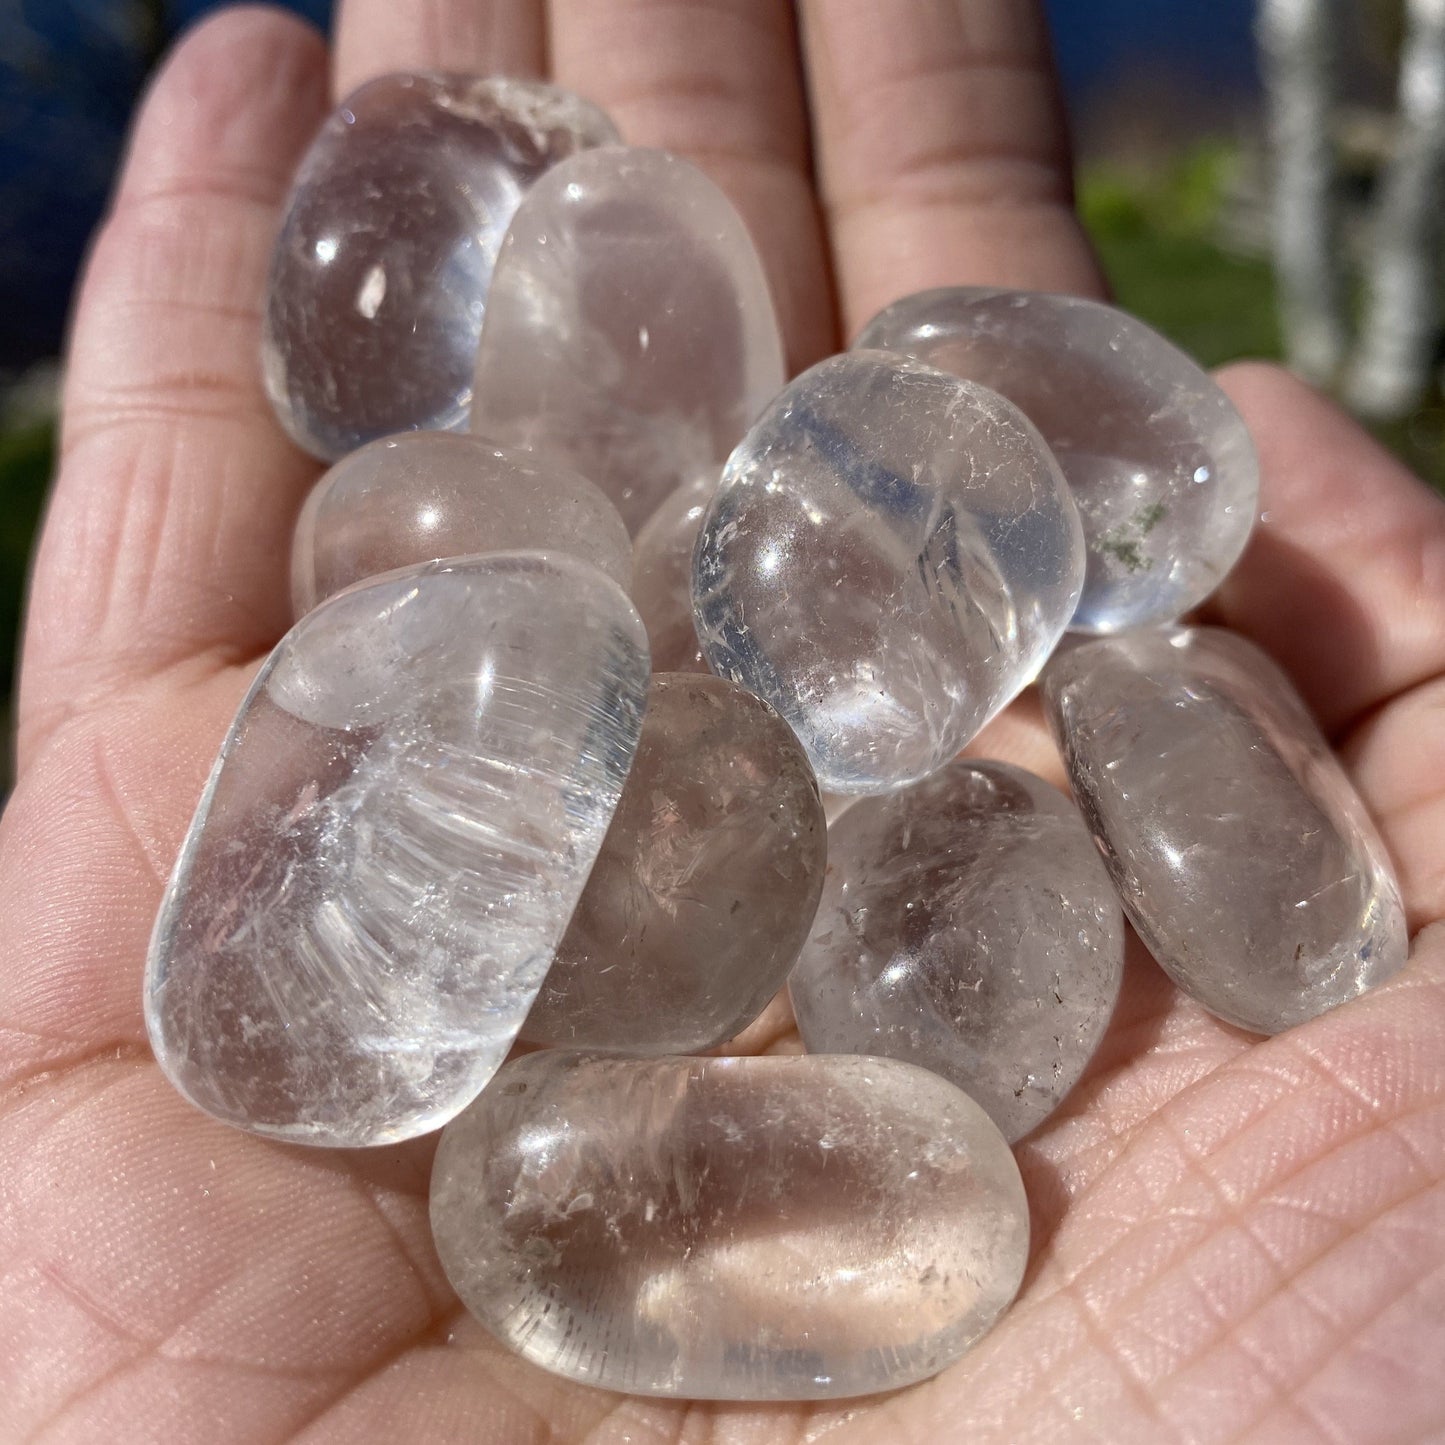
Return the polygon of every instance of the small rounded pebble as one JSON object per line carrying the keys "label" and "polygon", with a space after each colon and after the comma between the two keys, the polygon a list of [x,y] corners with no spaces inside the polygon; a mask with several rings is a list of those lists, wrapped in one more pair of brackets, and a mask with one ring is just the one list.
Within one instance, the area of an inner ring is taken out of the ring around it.
{"label": "small rounded pebble", "polygon": [[709,501],[717,488],[721,467],[710,469],[670,494],[637,533],[633,550],[633,599],[648,631],[655,672],[708,672],[697,636],[692,609],[692,561],[697,535]]}
{"label": "small rounded pebble", "polygon": [[986,389],[901,357],[863,350],[828,359],[796,378],[763,414],[731,456],[703,522],[694,557],[694,611],[699,639],[710,667],[769,700],[798,734],[826,792],[880,793],[919,779],[945,764],[1032,679],[1066,628],[1083,585],[1084,555],[1079,518],[1062,476],[1037,433],[1013,405]]}
{"label": "small rounded pebble", "polygon": [[830,828],[828,873],[814,926],[788,984],[799,1029],[809,1052],[883,1055],[914,1063],[948,1078],[976,1100],[1010,1141],[1021,1138],[1048,1117],[1078,1080],[1102,1038],[1118,995],[1123,965],[1124,919],[1091,837],[1071,802],[1041,779],[1005,763],[960,760],[921,783],[883,798],[863,798]]}
{"label": "small rounded pebble", "polygon": [[349,95],[325,122],[297,171],[273,255],[264,314],[262,357],[265,386],[281,423],[299,447],[333,461],[368,441],[407,429],[464,429],[470,404],[473,365],[497,249],[525,190],[548,166],[579,149],[616,140],[614,126],[594,105],[555,87],[533,81],[405,72],[376,78]]}
{"label": "small rounded pebble", "polygon": [[1065,758],[1073,792],[1100,845],[1129,918],[1156,959],[1182,989],[1224,1020],[1255,1032],[1273,1035],[1350,999],[1391,976],[1405,963],[1409,939],[1400,894],[1386,851],[1360,799],[1288,679],[1258,647],[1224,630],[1171,628],[1082,643],[1058,654],[1041,679],[1045,710]]}
{"label": "small rounded pebble", "polygon": [[711,676],[654,674],[636,757],[598,859],[521,1036],[530,1042],[643,1054],[695,1052],[730,1039],[754,1020],[785,981],[814,916],[826,862],[826,830],[818,791],[805,755],[791,731],[767,704],[733,684]]}
{"label": "small rounded pebble", "polygon": [[1071,487],[1082,518],[1088,553],[1088,574],[1072,627],[1085,632],[1107,633],[1174,620],[1210,594],[1242,554],[1255,520],[1259,483],[1257,458],[1244,421],[1210,375],[1156,331],[1116,308],[1078,297],[982,288],[942,288],[904,297],[867,324],[855,345],[894,351],[990,387],[1018,405],[1049,443]]}
{"label": "small rounded pebble", "polygon": [[147,964],[144,1015],[159,1066],[184,1096],[225,1123],[298,1143],[335,1147],[388,1143],[437,1129],[477,1095],[509,1050],[600,850],[636,747],[649,670],[642,624],[616,584],[573,558],[508,553],[395,574],[329,599],[295,625],[264,664],[224,744],[161,905]]}
{"label": "small rounded pebble", "polygon": [[499,256],[477,355],[472,426],[500,443],[552,454],[593,480],[613,501],[634,533],[680,482],[721,463],[784,380],[781,340],[765,274],[745,224],[721,190],[696,167],[663,151],[613,146],[575,155],[537,182],[518,211]]}
{"label": "small rounded pebble", "polygon": [[436,432],[410,432],[375,441],[337,462],[315,485],[298,519],[292,547],[292,597],[295,617],[303,615],[325,598],[360,580],[427,561],[504,551],[539,550],[575,556],[604,572],[626,590],[631,582],[631,545],[624,524],[608,500],[587,479],[549,461],[500,449],[477,437]]}
{"label": "small rounded pebble", "polygon": [[1028,1257],[1028,1208],[1017,1166],[1003,1138],[976,1103],[943,1079],[894,1060],[820,1056],[623,1060],[545,1051],[515,1060],[442,1136],[432,1177],[431,1222],[443,1268],[466,1307],[515,1352],[556,1374],[605,1389],[692,1399],[772,1400],[837,1398],[897,1388],[936,1374],[988,1330],[1017,1293]]}

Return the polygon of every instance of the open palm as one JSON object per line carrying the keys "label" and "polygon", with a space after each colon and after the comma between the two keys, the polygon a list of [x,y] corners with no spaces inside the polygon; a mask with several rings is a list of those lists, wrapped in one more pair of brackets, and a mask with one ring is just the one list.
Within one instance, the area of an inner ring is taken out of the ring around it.
{"label": "open palm", "polygon": [[[328,103],[327,56],[315,35],[275,12],[241,9],[195,31],[165,67],[145,108],[113,210],[92,257],[68,371],[63,461],[34,580],[21,693],[20,772],[0,838],[0,1438],[87,1441],[786,1441],[826,1433],[840,1441],[1395,1441],[1445,1435],[1445,930],[1445,751],[1445,508],[1321,399],[1271,368],[1238,368],[1225,378],[1263,451],[1266,516],[1255,545],[1212,609],[1282,661],[1337,740],[1395,853],[1416,935],[1412,964],[1390,987],[1268,1043],[1213,1022],[1138,957],[1100,1058],[1062,1112],[1019,1150],[1034,1209],[1034,1256],[1021,1300],[986,1341],[938,1380],[878,1401],[776,1408],[627,1399],[559,1382],[507,1355],[464,1316],[436,1266],[426,1223],[427,1146],[355,1154],[294,1149],[233,1132],[192,1111],[163,1081],[147,1049],[140,1011],[142,960],[160,892],[222,733],[261,657],[286,627],[289,527],[315,468],[279,434],[259,389],[257,309],[288,174]],[[801,0],[733,0],[348,0],[338,17],[335,92],[383,70],[421,67],[550,75],[611,109],[627,139],[691,155],[729,191],[755,232],[777,294],[794,367],[814,361],[895,296],[931,285],[985,282],[1091,293],[1101,281],[1069,206],[1063,147],[1039,18],[1028,0]],[[1021,708],[998,721],[975,750],[1057,771],[1037,723]],[[796,1048],[780,1004],[740,1043]]]}

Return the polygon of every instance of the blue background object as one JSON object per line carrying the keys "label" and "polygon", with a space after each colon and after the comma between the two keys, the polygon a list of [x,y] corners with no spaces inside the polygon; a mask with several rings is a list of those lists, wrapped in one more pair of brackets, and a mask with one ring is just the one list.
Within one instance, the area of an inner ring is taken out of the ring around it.
{"label": "blue background object", "polygon": [[[17,370],[59,351],[72,287],[89,237],[104,206],[131,112],[149,71],[176,32],[218,4],[208,0],[16,0],[0,5],[0,371]],[[330,0],[294,0],[289,7],[324,25],[330,10]]]}
{"label": "blue background object", "polygon": [[1060,73],[1073,110],[1080,111],[1123,75],[1136,72],[1162,72],[1188,78],[1196,94],[1249,93],[1258,87],[1252,27],[1257,0],[1046,0]]}

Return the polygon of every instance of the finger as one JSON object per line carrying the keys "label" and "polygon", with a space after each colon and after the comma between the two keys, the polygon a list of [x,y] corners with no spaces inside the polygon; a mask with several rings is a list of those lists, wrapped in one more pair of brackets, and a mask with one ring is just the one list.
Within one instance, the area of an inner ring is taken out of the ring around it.
{"label": "finger", "polygon": [[1345,743],[1345,760],[1383,834],[1396,867],[1411,932],[1445,918],[1445,774],[1445,680],[1434,680],[1406,693],[1370,717]]}
{"label": "finger", "polygon": [[991,284],[1092,295],[1103,291],[1098,267],[1073,211],[1067,141],[1041,6],[1028,0],[800,0],[820,184],[829,224],[845,334],[852,335],[878,310],[905,293],[942,285]]}
{"label": "finger", "polygon": [[339,99],[377,75],[406,70],[435,70],[465,74],[540,78],[546,71],[545,0],[373,0],[340,0],[334,25],[335,46],[333,67],[334,93]]}
{"label": "finger", "polygon": [[1288,670],[1328,733],[1338,738],[1367,711],[1445,670],[1445,504],[1337,407],[1290,374],[1271,365],[1243,364],[1226,369],[1219,378],[1254,434],[1261,462],[1261,520],[1247,552],[1208,607],[1210,616],[1256,640]]}
{"label": "finger", "polygon": [[286,553],[294,510],[316,468],[284,440],[262,392],[259,361],[260,303],[278,212],[295,160],[324,112],[325,52],[314,31],[272,10],[236,9],[191,31],[166,64],[143,107],[114,206],[93,248],[75,321],[64,401],[61,466],[36,562],[22,684],[21,728],[29,739],[90,698],[204,652],[241,655],[268,647],[287,623]]}
{"label": "finger", "polygon": [[551,0],[552,71],[557,82],[585,95],[613,115],[627,143],[668,149],[698,164],[727,193],[743,217],[759,249],[779,313],[790,365],[797,370],[835,349],[836,334],[821,226],[813,195],[806,120],[791,7],[783,0]]}
{"label": "finger", "polygon": [[1037,689],[1030,687],[1002,713],[990,721],[969,743],[964,750],[965,755],[975,758],[1004,761],[1032,772],[1065,792],[1068,788],[1061,758],[1048,730]]}

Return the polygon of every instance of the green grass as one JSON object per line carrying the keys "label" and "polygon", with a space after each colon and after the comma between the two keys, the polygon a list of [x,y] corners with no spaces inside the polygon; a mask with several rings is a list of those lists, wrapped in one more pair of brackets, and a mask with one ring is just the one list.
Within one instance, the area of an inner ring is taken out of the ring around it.
{"label": "green grass", "polygon": [[1182,154],[1159,172],[1142,174],[1104,165],[1087,170],[1079,180],[1080,213],[1099,253],[1119,305],[1148,321],[1208,367],[1244,357],[1278,358],[1282,351],[1270,265],[1261,258],[1240,256],[1226,249],[1216,240],[1226,187],[1236,157],[1226,146],[1205,145]]}
{"label": "green grass", "polygon": [[10,703],[16,661],[23,592],[33,542],[53,464],[54,433],[50,424],[33,422],[0,434],[0,741],[0,798],[8,788],[11,763]]}
{"label": "green grass", "polygon": [[[1283,354],[1271,267],[1263,257],[1240,255],[1219,242],[1221,215],[1237,155],[1229,146],[1211,142],[1185,152],[1157,172],[1141,173],[1110,166],[1093,167],[1079,178],[1079,209],[1111,282],[1117,304],[1146,320],[1208,367],[1243,358],[1280,359]],[[1437,395],[1410,418],[1371,427],[1380,440],[1438,489],[1445,492],[1445,402]]]}

